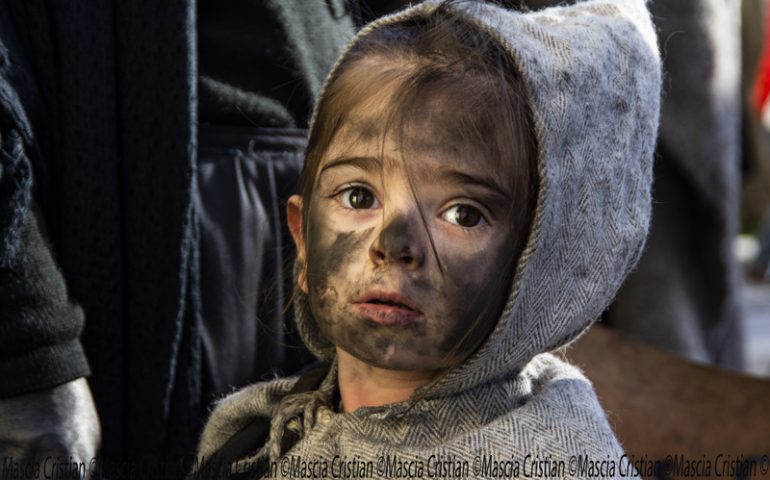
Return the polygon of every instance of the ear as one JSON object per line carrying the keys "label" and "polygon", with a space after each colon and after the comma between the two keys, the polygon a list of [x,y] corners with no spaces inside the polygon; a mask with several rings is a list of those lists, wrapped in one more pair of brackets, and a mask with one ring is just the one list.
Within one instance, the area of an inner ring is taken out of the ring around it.
{"label": "ear", "polygon": [[306,294],[308,294],[307,275],[306,246],[303,228],[303,222],[302,211],[303,203],[302,198],[298,195],[292,195],[289,199],[287,205],[287,212],[288,226],[296,247],[297,258],[299,265],[296,281],[299,288]]}

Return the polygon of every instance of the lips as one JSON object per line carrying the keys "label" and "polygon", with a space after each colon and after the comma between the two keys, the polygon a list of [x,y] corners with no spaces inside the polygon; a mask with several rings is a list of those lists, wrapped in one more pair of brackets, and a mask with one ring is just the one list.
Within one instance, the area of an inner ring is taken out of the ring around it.
{"label": "lips", "polygon": [[412,300],[407,296],[397,292],[379,291],[370,291],[359,297],[354,303],[354,307],[358,310],[361,315],[375,323],[383,325],[405,325],[419,322],[423,315]]}

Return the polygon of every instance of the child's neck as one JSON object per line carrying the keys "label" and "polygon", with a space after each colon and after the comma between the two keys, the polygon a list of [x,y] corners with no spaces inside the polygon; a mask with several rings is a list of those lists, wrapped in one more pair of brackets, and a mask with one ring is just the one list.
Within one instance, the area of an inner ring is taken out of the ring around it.
{"label": "child's neck", "polygon": [[431,381],[436,376],[436,372],[388,370],[372,366],[364,362],[337,347],[338,367],[338,379],[341,398],[344,412],[351,412],[361,407],[372,406],[378,406],[405,401],[411,397],[415,390]]}

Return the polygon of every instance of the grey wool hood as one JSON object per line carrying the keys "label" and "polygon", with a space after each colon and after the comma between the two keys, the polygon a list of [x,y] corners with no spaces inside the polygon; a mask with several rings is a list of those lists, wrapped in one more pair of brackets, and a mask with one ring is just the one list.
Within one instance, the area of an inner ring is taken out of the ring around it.
{"label": "grey wool hood", "polygon": [[[578,337],[605,309],[640,256],[650,221],[652,161],[659,115],[660,69],[655,33],[644,0],[597,0],[532,12],[508,10],[478,1],[449,2],[467,21],[495,37],[511,55],[524,82],[533,117],[538,149],[537,167],[539,190],[530,235],[518,264],[507,303],[493,331],[475,353],[436,382],[417,391],[412,401],[336,414],[327,406],[336,384],[333,346],[321,335],[303,295],[295,303],[296,320],[306,344],[319,359],[332,361],[333,368],[317,392],[286,397],[296,379],[283,379],[246,388],[221,401],[212,414],[201,441],[199,455],[209,455],[256,416],[272,417],[274,430],[285,424],[301,437],[287,455],[298,462],[318,461],[314,467],[332,469],[334,459],[348,459],[357,472],[390,477],[403,461],[427,475],[462,473],[469,477],[504,476],[496,467],[519,465],[518,474],[535,473],[572,477],[621,476],[621,450],[589,383],[578,370],[547,353]],[[429,1],[376,21],[360,31],[353,42],[382,26],[431,15],[442,1]],[[570,459],[574,456],[614,462],[615,471],[571,470]],[[295,478],[303,472],[278,468],[273,474]],[[260,452],[277,458],[276,438],[271,438],[272,445]],[[332,470],[318,471],[319,476],[334,476]]]}

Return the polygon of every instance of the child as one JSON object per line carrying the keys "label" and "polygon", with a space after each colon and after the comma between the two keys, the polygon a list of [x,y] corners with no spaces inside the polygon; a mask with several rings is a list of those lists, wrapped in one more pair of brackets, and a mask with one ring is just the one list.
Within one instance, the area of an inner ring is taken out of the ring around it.
{"label": "child", "polygon": [[429,476],[448,477],[572,476],[611,477],[633,474],[588,381],[576,369],[545,352],[561,347],[583,332],[607,306],[641,252],[649,221],[652,152],[657,128],[660,73],[654,33],[642,0],[598,0],[531,13],[513,12],[478,1],[429,1],[364,27],[334,68],[319,98],[311,130],[300,192],[288,204],[289,226],[297,246],[295,313],[307,348],[331,366],[298,379],[281,379],[247,388],[223,400],[213,412],[200,443],[200,461],[249,475],[333,477]]}

